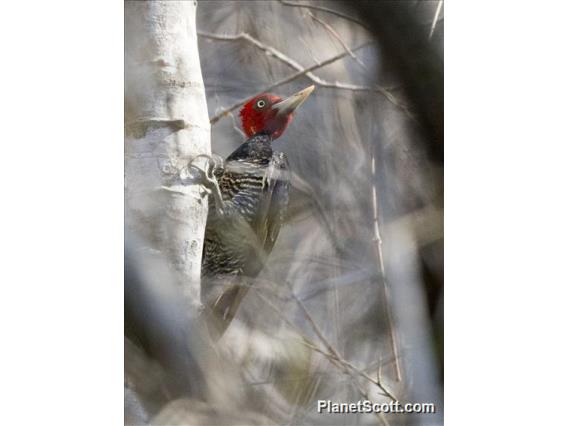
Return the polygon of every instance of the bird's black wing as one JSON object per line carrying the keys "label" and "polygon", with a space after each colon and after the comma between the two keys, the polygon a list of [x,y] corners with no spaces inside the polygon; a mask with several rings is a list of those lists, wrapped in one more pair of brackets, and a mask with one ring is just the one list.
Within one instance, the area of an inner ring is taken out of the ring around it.
{"label": "bird's black wing", "polygon": [[271,252],[273,248],[282,226],[285,220],[289,198],[290,182],[290,170],[288,160],[285,154],[280,152],[275,152],[265,173],[263,184],[263,194],[259,208],[259,213],[253,226],[266,257]]}

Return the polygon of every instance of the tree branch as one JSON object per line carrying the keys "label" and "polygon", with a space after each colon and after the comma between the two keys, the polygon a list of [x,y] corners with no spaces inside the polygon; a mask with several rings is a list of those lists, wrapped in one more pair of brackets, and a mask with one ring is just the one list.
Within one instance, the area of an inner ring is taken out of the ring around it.
{"label": "tree branch", "polygon": [[394,401],[399,401],[378,379],[376,380],[371,377],[366,373],[356,367],[348,361],[342,358],[332,345],[325,337],[313,319],[313,318],[303,303],[294,293],[290,283],[286,282],[290,290],[292,297],[301,309],[309,323],[310,323],[314,331],[318,337],[327,348],[331,355],[343,364],[351,369],[377,386],[390,398]]}
{"label": "tree branch", "polygon": [[290,292],[291,296],[299,306],[318,338],[323,344],[326,347],[327,351],[321,349],[298,329],[296,325],[291,322],[282,311],[261,293],[265,288],[251,287],[257,295],[263,302],[280,316],[286,324],[295,329],[302,338],[304,344],[326,357],[331,362],[336,365],[340,366],[343,371],[351,375],[351,371],[356,373],[381,389],[384,395],[395,401],[400,401],[392,392],[388,390],[382,382],[379,376],[376,380],[364,371],[355,366],[350,362],[344,359],[337,351],[324,335],[303,303],[294,293],[290,283],[286,282]]}
{"label": "tree branch", "polygon": [[280,3],[286,6],[297,7],[309,9],[317,10],[332,14],[357,24],[363,28],[370,32],[369,27],[359,20],[351,16],[338,11],[333,9],[331,9],[321,6],[310,4],[304,4],[292,2],[284,0],[280,0]]}
{"label": "tree branch", "polygon": [[375,247],[379,265],[383,287],[383,293],[387,326],[389,333],[390,341],[393,353],[395,370],[397,381],[402,381],[402,376],[401,369],[399,360],[398,343],[390,306],[390,295],[387,282],[386,277],[382,247],[382,241],[380,231],[379,216],[378,197],[375,157],[373,153],[371,157],[371,167],[373,181],[372,190],[373,214],[373,223]]}
{"label": "tree branch", "polygon": [[[298,327],[289,320],[280,309],[273,304],[270,300],[263,296],[260,289],[252,287],[258,296],[273,310],[282,318],[284,322],[297,331],[301,338],[300,342],[308,347],[324,356],[333,364],[352,377],[351,370],[381,389],[383,395],[388,397],[395,401],[399,401],[392,393],[386,389],[380,380],[376,380],[363,371],[352,364],[339,355],[323,335],[315,323],[312,318],[312,325],[319,331],[315,333],[322,342],[328,349],[327,351],[321,349],[298,329]],[[358,387],[362,394],[369,399],[365,393]],[[308,312],[309,319],[312,316]],[[304,309],[304,314],[308,311]],[[301,307],[303,306],[300,300]]]}
{"label": "tree branch", "polygon": [[320,24],[339,42],[347,53],[362,67],[366,70],[366,67],[362,61],[353,53],[337,32],[333,27],[310,12],[308,11],[307,13],[312,19]]}
{"label": "tree branch", "polygon": [[[330,64],[344,57],[373,43],[372,41],[366,42],[353,49],[347,50],[322,62],[320,62],[307,68],[302,67],[300,64],[283,53],[274,48],[263,43],[246,33],[241,33],[234,35],[226,35],[214,34],[200,31],[198,35],[205,38],[222,41],[231,41],[244,40],[252,44],[256,47],[264,51],[268,55],[273,56],[293,69],[297,70],[297,73],[291,75],[259,91],[258,93],[267,92],[290,82],[300,77],[305,76],[321,87],[347,90],[354,91],[368,91],[377,92],[384,96],[391,103],[402,110],[409,118],[414,119],[412,113],[388,90],[379,86],[362,86],[339,82],[329,82],[312,73],[315,70]],[[222,110],[210,118],[210,123],[214,124],[224,116],[245,104],[253,95],[251,95]]]}
{"label": "tree branch", "polygon": [[428,38],[431,39],[435,30],[437,23],[439,19],[439,15],[441,11],[443,3],[443,0],[439,0],[434,17],[432,22],[430,31],[429,36]]}
{"label": "tree branch", "polygon": [[[280,80],[273,84],[266,87],[259,91],[260,93],[267,92],[290,82],[302,76],[306,76],[310,72],[323,67],[336,61],[348,55],[346,52],[342,52],[342,53],[312,66],[301,70],[285,78]],[[229,112],[233,111],[246,103],[254,94],[238,101],[232,105],[222,110],[210,119],[210,123],[213,125],[223,117],[229,114]],[[351,50],[356,51],[372,43],[371,42],[367,42]]]}

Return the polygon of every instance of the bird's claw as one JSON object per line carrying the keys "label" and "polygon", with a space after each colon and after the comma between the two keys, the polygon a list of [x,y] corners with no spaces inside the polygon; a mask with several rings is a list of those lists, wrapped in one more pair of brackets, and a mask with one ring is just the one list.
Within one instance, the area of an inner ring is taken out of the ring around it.
{"label": "bird's claw", "polygon": [[215,155],[200,154],[191,161],[188,166],[189,173],[193,181],[202,185],[206,194],[213,195],[217,212],[222,212],[223,208],[223,201],[222,196],[217,179],[214,175],[214,170],[222,166],[222,160],[219,156]]}

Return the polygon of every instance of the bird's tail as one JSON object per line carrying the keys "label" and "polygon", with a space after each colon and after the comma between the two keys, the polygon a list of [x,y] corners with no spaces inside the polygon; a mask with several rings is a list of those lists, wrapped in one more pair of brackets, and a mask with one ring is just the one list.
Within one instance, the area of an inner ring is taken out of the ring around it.
{"label": "bird's tail", "polygon": [[224,283],[219,283],[215,286],[217,290],[211,291],[206,300],[205,305],[207,319],[207,323],[210,334],[214,339],[218,339],[223,335],[235,316],[242,300],[249,290],[245,277],[232,277],[227,279],[226,278]]}

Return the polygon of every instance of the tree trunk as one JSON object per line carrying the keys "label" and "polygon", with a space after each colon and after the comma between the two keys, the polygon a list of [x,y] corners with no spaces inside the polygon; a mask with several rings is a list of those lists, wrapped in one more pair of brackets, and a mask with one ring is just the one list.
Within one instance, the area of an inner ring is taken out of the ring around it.
{"label": "tree trunk", "polygon": [[210,154],[210,126],[199,57],[196,30],[196,1],[125,1],[125,220],[127,227],[145,239],[149,249],[160,251],[172,266],[189,302],[196,307],[200,304],[200,273],[203,241],[207,215],[207,203],[197,181],[183,176],[189,162],[200,154]]}

